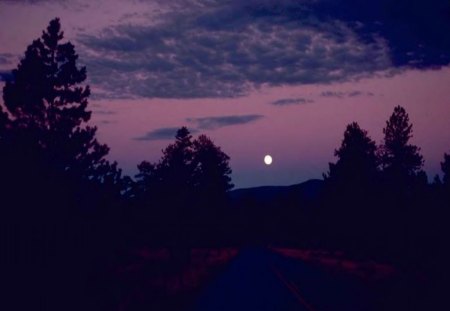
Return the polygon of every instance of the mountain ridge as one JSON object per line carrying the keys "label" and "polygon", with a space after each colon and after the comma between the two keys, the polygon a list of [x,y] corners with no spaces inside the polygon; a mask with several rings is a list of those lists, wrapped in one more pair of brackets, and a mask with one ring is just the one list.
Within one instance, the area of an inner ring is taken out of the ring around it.
{"label": "mountain ridge", "polygon": [[286,186],[261,186],[245,188],[240,188],[229,191],[229,196],[232,201],[237,201],[249,199],[262,202],[273,201],[289,197],[295,197],[296,199],[311,200],[318,198],[323,187],[324,181],[319,179],[311,179],[304,182]]}

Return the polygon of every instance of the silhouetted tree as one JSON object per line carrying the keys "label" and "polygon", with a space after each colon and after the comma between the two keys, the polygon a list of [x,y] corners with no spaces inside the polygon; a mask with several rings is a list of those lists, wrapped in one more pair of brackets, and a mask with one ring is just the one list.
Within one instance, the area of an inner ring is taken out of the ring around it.
{"label": "silhouetted tree", "polygon": [[366,188],[373,184],[377,175],[377,171],[378,162],[376,154],[376,143],[367,135],[367,131],[361,129],[357,123],[353,122],[347,126],[342,143],[341,147],[335,151],[335,155],[338,159],[337,163],[330,163],[328,175],[324,175],[326,182],[340,184],[343,188],[348,187],[348,190],[356,192],[357,189]]}
{"label": "silhouetted tree", "polygon": [[0,111],[2,127],[0,141],[2,152],[0,164],[11,190],[18,189],[22,191],[36,189],[34,195],[49,199],[59,197],[70,204],[67,191],[88,182],[111,183],[107,176],[115,175],[114,182],[118,182],[122,174],[115,164],[111,165],[104,158],[108,151],[108,147],[98,143],[95,137],[96,128],[87,125],[91,115],[87,108],[90,91],[89,86],[83,86],[86,76],[86,68],[76,66],[78,56],[73,45],[69,42],[62,42],[63,36],[58,18],[52,20],[40,38],[34,41],[27,49],[17,68],[12,71],[12,79],[7,81],[3,89],[4,111]]}
{"label": "silhouetted tree", "polygon": [[399,180],[404,180],[409,177],[416,176],[422,168],[424,161],[422,156],[420,153],[420,148],[409,143],[409,141],[412,137],[412,124],[409,123],[409,117],[404,108],[400,106],[394,107],[394,112],[386,123],[386,126],[383,130],[384,138],[384,142],[380,149],[381,163],[383,171],[391,178],[399,178]]}
{"label": "silhouetted tree", "polygon": [[12,71],[12,78],[6,81],[3,91],[3,103],[0,107],[0,189],[2,219],[6,221],[15,252],[11,257],[22,270],[14,276],[17,284],[29,286],[29,290],[25,289],[18,295],[30,297],[25,303],[46,302],[43,309],[86,309],[88,304],[83,295],[89,272],[100,269],[101,265],[93,265],[94,261],[102,262],[107,256],[106,246],[114,242],[111,217],[121,211],[116,208],[127,183],[116,163],[109,163],[105,158],[109,148],[95,139],[96,128],[87,125],[92,113],[87,110],[90,88],[83,84],[86,78],[86,68],[77,66],[78,56],[71,42],[64,42],[59,19],[53,19],[40,37],[28,47],[17,68]]}
{"label": "silhouetted tree", "polygon": [[158,163],[154,164],[144,161],[138,165],[139,172],[136,176],[137,181],[136,188],[137,195],[144,196],[148,199],[163,200],[171,205],[175,203],[184,205],[187,204],[192,205],[194,196],[205,198],[223,199],[227,191],[233,187],[230,176],[231,172],[228,162],[230,158],[205,135],[200,135],[197,140],[192,141],[192,137],[186,127],[182,127],[177,132],[175,138],[175,143],[169,145],[163,152],[163,157]]}
{"label": "silhouetted tree", "polygon": [[[180,202],[180,203],[187,199],[192,191],[193,183],[192,177],[194,168],[192,164],[193,156],[193,149],[192,136],[186,127],[182,127],[177,132],[175,138],[175,143],[168,146],[163,152],[163,157],[158,165],[159,174],[161,181],[170,192],[166,194],[170,196],[172,193],[172,198]],[[173,195],[174,191],[176,194],[176,199]]]}
{"label": "silhouetted tree", "polygon": [[144,161],[138,165],[139,172],[136,176],[137,182],[136,186],[138,195],[145,196],[155,199],[161,198],[169,202],[180,201],[184,202],[188,199],[193,199],[193,195],[200,196],[204,198],[223,199],[227,191],[233,187],[230,176],[231,172],[229,165],[229,157],[205,135],[200,135],[196,140],[192,141],[192,137],[189,131],[185,126],[176,131],[175,142],[163,150],[163,155],[161,159],[158,163],[154,164]]}
{"label": "silhouetted tree", "polygon": [[155,190],[150,190],[156,199],[157,207],[161,211],[155,215],[166,225],[168,230],[163,238],[170,247],[172,258],[177,266],[182,266],[190,260],[190,246],[189,236],[193,228],[190,224],[189,217],[192,212],[189,208],[193,203],[193,180],[192,178],[194,169],[192,164],[193,156],[193,148],[192,137],[189,131],[186,127],[182,127],[177,132],[175,136],[175,142],[164,149],[162,159],[154,166],[148,163],[141,163],[138,167],[140,170],[140,176],[148,181],[152,181]]}
{"label": "silhouetted tree", "polygon": [[188,197],[192,194],[193,184],[192,175],[193,177],[193,168],[192,164],[193,154],[193,149],[192,136],[186,127],[182,127],[177,132],[175,138],[175,142],[164,149],[162,158],[158,163],[154,164],[144,161],[138,165],[139,172],[136,176],[137,182],[137,191],[140,196],[144,195],[148,199],[150,198],[155,200],[164,202],[164,204],[173,207],[188,203]]}
{"label": "silhouetted tree", "polygon": [[397,106],[383,128],[384,140],[379,150],[381,165],[381,202],[378,215],[382,216],[382,229],[385,233],[385,251],[391,257],[412,257],[415,252],[413,245],[418,241],[425,232],[430,220],[427,216],[432,214],[423,214],[423,208],[430,204],[429,194],[431,193],[429,188],[426,174],[422,169],[424,161],[420,152],[420,148],[410,143],[413,132],[408,115],[403,107]]}
{"label": "silhouetted tree", "polygon": [[353,122],[347,126],[344,134],[344,138],[339,149],[335,150],[335,155],[338,159],[336,163],[329,163],[329,172],[324,176],[325,184],[324,200],[325,204],[325,211],[321,217],[324,222],[324,231],[334,232],[329,237],[335,236],[337,240],[341,239],[347,241],[350,236],[354,236],[353,241],[363,238],[365,232],[371,227],[370,224],[373,220],[373,208],[376,204],[376,195],[378,176],[378,161],[376,153],[377,148],[375,142],[368,136],[367,131],[361,129],[357,123]]}
{"label": "silhouetted tree", "polygon": [[132,192],[132,197],[140,201],[139,204],[147,204],[152,199],[152,195],[156,195],[159,183],[159,179],[157,175],[157,164],[154,164],[147,161],[143,161],[137,166],[139,173],[135,177],[137,182],[134,185]]}
{"label": "silhouetted tree", "polygon": [[160,240],[172,246],[172,250],[176,245],[180,246],[185,245],[184,240],[186,236],[189,215],[192,212],[190,208],[193,203],[193,173],[194,169],[192,164],[193,154],[193,148],[192,137],[189,131],[186,127],[182,127],[176,132],[175,141],[164,149],[162,158],[155,164],[145,161],[138,165],[139,172],[136,176],[135,193],[137,207],[136,208],[136,214],[134,217],[141,226],[152,226],[142,230],[159,230],[163,232],[156,232],[160,236]]}
{"label": "silhouetted tree", "polygon": [[[426,173],[421,170],[423,166],[424,161],[419,148],[409,142],[412,137],[412,124],[410,124],[408,115],[403,107],[397,106],[387,122],[386,126],[383,130],[384,136],[384,141],[380,148],[379,153],[381,161],[383,191],[385,198],[385,205],[390,205],[396,209],[391,209],[391,212],[398,215],[392,218],[402,219],[401,221],[406,222],[406,218],[402,215],[398,207],[405,207],[409,206],[411,210],[422,204],[427,192],[427,178]],[[394,220],[392,226],[395,226]]]}
{"label": "silhouetted tree", "polygon": [[226,192],[233,187],[230,176],[231,172],[229,165],[229,157],[205,135],[200,135],[194,142],[187,128],[183,127],[176,132],[175,142],[163,150],[163,155],[160,161],[154,164],[145,161],[138,165],[139,172],[136,176],[135,194],[137,206],[136,212],[144,217],[138,217],[137,222],[145,226],[145,218],[154,228],[162,223],[172,230],[161,237],[168,239],[166,242],[178,245],[180,247],[188,240],[200,237],[204,239],[209,238],[200,232],[206,227],[214,229],[226,203]]}
{"label": "silhouetted tree", "polygon": [[54,157],[53,165],[58,166],[65,170],[86,168],[81,171],[85,174],[90,172],[89,168],[99,164],[104,155],[108,152],[107,146],[98,144],[94,137],[96,129],[88,126],[81,127],[89,120],[91,113],[86,110],[90,89],[81,85],[86,78],[86,67],[78,68],[76,62],[78,56],[75,52],[74,47],[70,42],[62,43],[63,33],[60,29],[59,19],[53,19],[40,39],[35,40],[28,48],[17,69],[13,70],[13,79],[6,82],[3,93],[5,105],[10,115],[14,118],[12,123],[14,127],[36,132],[37,144]]}
{"label": "silhouetted tree", "polygon": [[200,135],[193,143],[194,155],[193,160],[194,172],[194,186],[202,199],[211,204],[217,203],[225,199],[227,191],[233,188],[230,175],[231,175],[232,171],[229,165],[229,156],[225,154],[222,150],[213,143],[211,139],[204,135]]}

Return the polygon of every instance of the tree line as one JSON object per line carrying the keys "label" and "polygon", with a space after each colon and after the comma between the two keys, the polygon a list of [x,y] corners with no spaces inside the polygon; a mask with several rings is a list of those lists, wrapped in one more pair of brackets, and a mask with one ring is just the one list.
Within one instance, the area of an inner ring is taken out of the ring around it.
{"label": "tree line", "polygon": [[[1,199],[3,203],[5,219],[22,226],[39,224],[43,226],[76,226],[95,227],[94,223],[125,230],[119,223],[126,219],[132,227],[139,227],[142,232],[155,230],[153,238],[158,239],[183,226],[180,236],[187,236],[188,227],[210,226],[217,227],[217,223],[223,220],[228,200],[227,192],[233,187],[228,156],[204,134],[194,139],[186,127],[179,128],[175,136],[175,141],[163,150],[161,159],[155,163],[144,161],[138,165],[138,173],[134,179],[124,175],[116,163],[105,159],[110,149],[96,139],[96,128],[87,124],[92,114],[88,109],[89,86],[85,85],[86,68],[77,66],[78,56],[72,43],[64,42],[59,19],[53,19],[40,37],[28,47],[17,68],[12,71],[12,79],[7,81],[3,89],[4,104],[0,109],[0,161]],[[409,143],[413,133],[409,117],[404,108],[398,106],[385,124],[383,142],[379,147],[355,121],[346,127],[341,145],[335,152],[338,161],[329,164],[329,171],[324,175],[325,187],[322,199],[325,218],[335,219],[342,218],[343,223],[356,219],[346,215],[358,215],[362,219],[373,210],[374,218],[399,219],[405,206],[419,207],[427,202],[439,207],[449,202],[450,176],[450,154],[445,154],[442,164],[443,180],[437,176],[431,186],[423,169],[424,160],[419,147]],[[386,217],[383,210],[396,217]]]}
{"label": "tree line", "polygon": [[[450,276],[448,244],[450,233],[448,222],[450,215],[450,155],[445,153],[441,164],[442,180],[437,174],[431,184],[423,170],[424,160],[419,147],[410,142],[413,135],[413,127],[404,108],[397,105],[387,121],[383,130],[384,138],[380,145],[370,138],[367,131],[363,129],[355,122],[347,125],[341,145],[335,150],[336,162],[330,163],[328,172],[324,174],[324,187],[322,195],[313,212],[301,215],[306,217],[303,243],[309,246],[343,251],[356,257],[390,263],[406,275],[426,274],[427,282],[420,283],[416,279],[396,289],[397,295],[409,295],[397,300],[403,300],[404,305],[396,307],[387,302],[383,309],[388,308],[418,310],[434,306],[440,308],[444,303],[444,290]],[[410,295],[414,290],[421,294],[416,297]]]}

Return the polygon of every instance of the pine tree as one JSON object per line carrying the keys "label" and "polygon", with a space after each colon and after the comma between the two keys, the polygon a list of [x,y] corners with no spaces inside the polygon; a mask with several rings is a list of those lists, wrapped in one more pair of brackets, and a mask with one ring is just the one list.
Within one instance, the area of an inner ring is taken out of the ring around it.
{"label": "pine tree", "polygon": [[194,158],[193,160],[195,169],[194,174],[195,186],[203,196],[211,199],[211,201],[215,201],[223,199],[227,191],[233,188],[230,175],[231,175],[232,171],[229,165],[229,156],[213,143],[211,139],[204,135],[200,135],[193,143],[194,147]]}
{"label": "pine tree", "polygon": [[110,148],[99,143],[95,138],[96,128],[87,125],[92,113],[87,110],[90,87],[82,84],[86,79],[86,68],[77,66],[78,56],[75,51],[74,45],[69,42],[64,42],[59,19],[52,19],[40,38],[34,41],[27,49],[17,68],[12,71],[12,79],[8,80],[3,89],[4,106],[0,112],[0,171],[9,188],[2,189],[11,196],[18,196],[18,192],[28,191],[34,196],[49,200],[50,196],[64,198],[70,192],[88,181],[101,183],[112,179],[102,175],[106,170],[109,177],[114,175],[116,180],[121,178],[121,172],[115,164],[110,164],[104,159]]}
{"label": "pine tree", "polygon": [[116,216],[120,211],[113,206],[118,203],[123,180],[116,163],[110,163],[104,158],[108,151],[108,147],[97,142],[95,136],[97,128],[86,125],[92,114],[87,110],[90,88],[83,84],[86,78],[86,68],[77,66],[78,57],[71,42],[62,42],[63,36],[58,19],[53,19],[40,37],[28,47],[17,68],[12,71],[12,79],[8,80],[3,89],[3,105],[0,109],[0,193],[2,218],[8,237],[13,243],[11,258],[16,259],[19,269],[14,275],[14,281],[25,286],[16,296],[35,297],[29,301],[43,301],[46,309],[52,310],[71,309],[84,309],[93,303],[88,302],[85,285],[90,280],[96,279],[92,272],[102,269],[95,261],[103,263],[109,256],[117,235]]}
{"label": "pine tree", "polygon": [[373,228],[373,221],[372,217],[377,203],[378,177],[379,179],[378,164],[378,159],[376,153],[377,148],[375,143],[368,135],[367,131],[361,129],[358,123],[354,122],[347,125],[341,145],[334,153],[337,158],[336,163],[330,163],[328,173],[324,175],[325,186],[322,199],[323,205],[324,225],[326,226],[338,236],[342,234],[346,236],[356,235],[355,240],[362,238],[369,228]]}
{"label": "pine tree", "polygon": [[355,188],[368,187],[375,181],[377,174],[377,168],[378,162],[376,154],[376,143],[368,136],[367,131],[361,129],[357,123],[353,122],[347,126],[340,149],[335,150],[335,155],[339,160],[335,163],[329,163],[329,173],[324,176],[326,181],[340,187],[347,188],[356,192]]}
{"label": "pine tree", "polygon": [[145,161],[138,165],[139,173],[136,177],[137,181],[135,190],[136,196],[145,201],[151,201],[170,206],[194,205],[208,200],[213,201],[223,200],[227,191],[233,187],[230,176],[229,157],[205,135],[200,135],[196,140],[192,141],[192,136],[186,127],[182,127],[176,132],[175,142],[164,149],[162,159],[156,164]]}
{"label": "pine tree", "polygon": [[175,138],[175,143],[168,146],[163,152],[163,157],[161,161],[158,165],[161,180],[167,190],[175,193],[179,200],[184,201],[192,192],[192,178],[193,168],[192,164],[193,154],[193,149],[192,136],[186,127],[182,127],[177,132]]}
{"label": "pine tree", "polygon": [[[136,175],[137,182],[135,188],[135,194],[141,201],[153,201],[160,205],[167,205],[165,207],[179,209],[182,205],[191,204],[190,200],[193,193],[193,180],[192,178],[194,169],[192,164],[193,156],[193,149],[192,136],[186,127],[182,127],[177,132],[175,138],[175,142],[166,147],[163,151],[163,155],[159,162],[153,164],[149,162],[145,161],[138,165],[139,174]],[[142,205],[147,203],[141,202]]]}
{"label": "pine tree", "polygon": [[3,92],[5,106],[12,119],[12,127],[32,139],[26,143],[33,143],[38,150],[46,154],[49,167],[57,167],[62,171],[73,171],[88,177],[92,176],[95,168],[104,163],[103,157],[108,153],[108,146],[99,144],[95,138],[96,128],[85,125],[91,115],[87,108],[90,91],[89,86],[81,86],[86,78],[86,67],[78,68],[76,64],[78,57],[73,46],[70,42],[62,43],[63,33],[60,29],[59,19],[53,19],[43,33],[41,38],[34,41],[28,48],[17,69],[12,71],[13,79],[6,82]]}
{"label": "pine tree", "polygon": [[409,143],[409,141],[412,137],[412,124],[409,123],[409,117],[404,108],[398,105],[389,119],[386,123],[386,127],[383,129],[384,139],[384,143],[381,147],[381,162],[383,170],[390,178],[399,179],[399,180],[415,176],[420,172],[424,162],[422,155],[420,153],[420,148]]}

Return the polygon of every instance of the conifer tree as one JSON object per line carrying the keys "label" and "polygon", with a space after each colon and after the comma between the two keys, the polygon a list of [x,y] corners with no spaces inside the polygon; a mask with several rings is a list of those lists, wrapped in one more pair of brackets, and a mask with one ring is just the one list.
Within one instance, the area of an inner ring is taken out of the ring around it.
{"label": "conifer tree", "polygon": [[[0,162],[1,177],[8,186],[2,190],[11,197],[18,197],[20,191],[22,198],[40,197],[50,201],[50,196],[64,198],[68,192],[78,191],[77,195],[87,196],[90,194],[80,188],[89,182],[106,183],[115,182],[121,179],[121,173],[116,164],[110,164],[105,158],[109,150],[107,146],[99,143],[95,138],[97,128],[87,125],[92,113],[87,109],[90,87],[84,84],[86,77],[86,68],[77,66],[78,56],[72,43],[64,42],[59,19],[52,19],[41,37],[35,40],[28,47],[17,68],[12,71],[12,78],[7,81],[3,89],[3,98],[4,104],[0,112]],[[31,195],[23,195],[25,190]]]}
{"label": "conifer tree", "polygon": [[380,149],[381,157],[381,162],[383,170],[390,178],[399,179],[403,179],[415,176],[419,173],[422,168],[424,161],[422,156],[420,153],[420,148],[409,143],[409,142],[413,135],[412,126],[409,121],[409,117],[404,108],[398,105],[389,119],[386,123],[386,126],[383,130],[384,138],[384,142]]}
{"label": "conifer tree", "polygon": [[353,122],[347,126],[341,146],[339,149],[335,150],[335,155],[339,160],[335,163],[329,163],[329,171],[325,178],[328,182],[338,183],[342,185],[346,184],[351,188],[357,186],[357,187],[366,186],[366,187],[375,180],[377,173],[377,168],[378,162],[376,154],[376,143],[368,136],[367,131],[361,129],[357,123]]}
{"label": "conifer tree", "polygon": [[195,187],[199,189],[203,197],[208,197],[216,199],[224,198],[226,192],[233,187],[230,176],[232,171],[229,165],[229,156],[222,151],[220,147],[216,146],[211,139],[204,135],[200,135],[193,143],[194,147],[194,158],[193,160],[195,169],[194,174]]}

